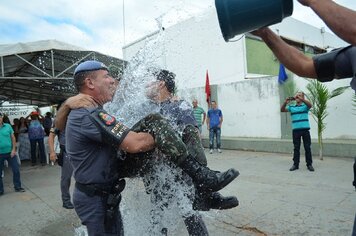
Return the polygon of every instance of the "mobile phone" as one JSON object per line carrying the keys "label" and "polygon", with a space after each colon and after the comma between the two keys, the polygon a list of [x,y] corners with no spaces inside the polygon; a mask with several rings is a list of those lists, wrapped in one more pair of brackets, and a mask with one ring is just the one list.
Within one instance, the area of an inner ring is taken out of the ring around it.
{"label": "mobile phone", "polygon": [[295,100],[295,98],[293,97],[288,97],[288,100]]}

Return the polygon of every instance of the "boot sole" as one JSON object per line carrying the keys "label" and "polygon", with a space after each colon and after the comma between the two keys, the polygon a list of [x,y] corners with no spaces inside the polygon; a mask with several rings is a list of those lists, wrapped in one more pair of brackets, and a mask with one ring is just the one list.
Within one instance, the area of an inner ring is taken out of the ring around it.
{"label": "boot sole", "polygon": [[213,204],[211,207],[211,209],[216,209],[220,210],[229,209],[236,207],[239,205],[239,202],[237,198],[235,197],[231,197],[229,198],[224,200],[219,203]]}

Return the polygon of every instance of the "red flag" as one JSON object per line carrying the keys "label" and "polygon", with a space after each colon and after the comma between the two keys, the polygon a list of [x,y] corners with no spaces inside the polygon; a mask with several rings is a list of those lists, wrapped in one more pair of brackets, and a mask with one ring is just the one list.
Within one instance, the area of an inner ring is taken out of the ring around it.
{"label": "red flag", "polygon": [[206,76],[205,90],[206,96],[206,100],[208,104],[209,107],[211,93],[210,86],[208,71],[207,69]]}

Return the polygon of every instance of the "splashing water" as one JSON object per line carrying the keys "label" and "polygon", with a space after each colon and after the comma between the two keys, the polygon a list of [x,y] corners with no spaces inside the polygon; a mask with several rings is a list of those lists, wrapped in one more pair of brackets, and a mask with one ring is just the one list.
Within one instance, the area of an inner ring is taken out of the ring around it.
{"label": "splashing water", "polygon": [[[127,183],[120,206],[124,222],[124,227],[125,235],[162,235],[162,231],[168,230],[168,234],[178,235],[177,230],[182,227],[183,217],[193,215],[192,204],[192,199],[194,192],[193,187],[187,183],[186,176],[182,175],[182,170],[173,167],[165,161],[166,157],[156,151],[155,155],[155,160],[152,160],[153,166],[147,174],[141,179],[127,179]],[[154,40],[148,41],[141,51],[130,61],[127,67],[124,71],[124,76],[120,83],[112,102],[103,106],[107,111],[115,116],[118,120],[131,127],[142,118],[151,113],[155,113],[159,112],[159,107],[151,103],[146,96],[146,88],[147,84],[155,80],[152,74],[152,68],[159,68],[154,64],[157,59],[157,54],[152,53],[161,43],[165,32],[161,32]]]}

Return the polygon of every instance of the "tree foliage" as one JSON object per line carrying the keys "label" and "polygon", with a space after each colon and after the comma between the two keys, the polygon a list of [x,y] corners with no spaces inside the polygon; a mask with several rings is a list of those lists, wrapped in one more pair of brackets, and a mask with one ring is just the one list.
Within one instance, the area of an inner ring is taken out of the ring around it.
{"label": "tree foliage", "polygon": [[322,134],[326,127],[325,119],[328,115],[327,108],[327,104],[330,99],[340,95],[347,89],[350,87],[348,86],[340,87],[330,92],[326,85],[316,80],[311,80],[307,86],[308,94],[308,98],[312,104],[311,112],[315,121],[317,122],[318,141],[319,147],[319,156],[322,161],[323,157],[323,145]]}

